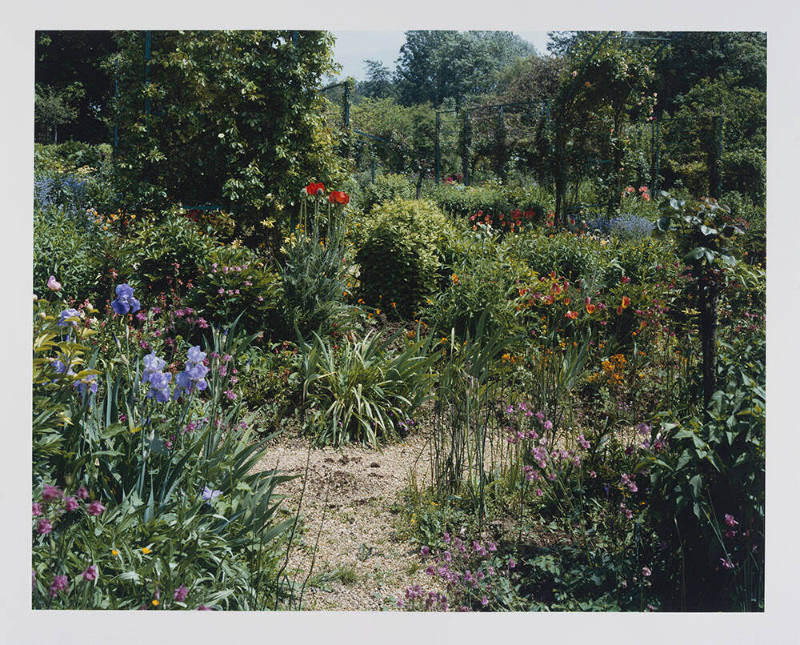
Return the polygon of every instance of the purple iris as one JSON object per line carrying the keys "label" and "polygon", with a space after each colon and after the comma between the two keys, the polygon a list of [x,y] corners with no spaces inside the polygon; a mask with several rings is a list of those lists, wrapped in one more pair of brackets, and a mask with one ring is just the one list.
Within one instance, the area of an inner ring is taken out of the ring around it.
{"label": "purple iris", "polygon": [[117,298],[111,302],[113,311],[119,315],[124,315],[130,313],[136,313],[140,308],[140,302],[133,296],[134,290],[129,284],[125,283],[117,286],[115,290]]}

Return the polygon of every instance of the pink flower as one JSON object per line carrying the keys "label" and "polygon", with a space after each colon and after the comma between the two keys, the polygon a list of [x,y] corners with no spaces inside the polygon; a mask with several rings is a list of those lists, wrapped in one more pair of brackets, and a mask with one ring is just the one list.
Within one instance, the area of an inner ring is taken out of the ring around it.
{"label": "pink flower", "polygon": [[84,500],[88,499],[89,495],[87,489],[83,486],[79,487],[79,488],[76,493],[79,498]]}
{"label": "pink flower", "polygon": [[642,575],[646,577],[652,576],[651,575],[651,570],[646,566],[645,565],[642,569]]}
{"label": "pink flower", "polygon": [[35,517],[42,515],[42,508],[40,503],[36,502],[35,501],[32,505],[32,516]]}
{"label": "pink flower", "polygon": [[59,498],[63,496],[63,492],[57,487],[45,484],[42,490],[42,499],[45,501],[52,501]]}
{"label": "pink flower", "polygon": [[62,286],[56,279],[52,274],[47,281],[47,287],[52,291],[57,291],[61,290]]}
{"label": "pink flower", "polygon": [[189,589],[183,584],[174,590],[174,600],[181,602],[185,601],[188,595]]}
{"label": "pink flower", "polygon": [[82,574],[83,578],[88,581],[92,581],[96,579],[98,575],[97,569],[96,565],[90,565]]}
{"label": "pink flower", "polygon": [[224,393],[227,398],[232,401],[236,398],[236,394],[231,390],[229,389],[224,392]]}
{"label": "pink flower", "polygon": [[225,293],[225,289],[221,287],[218,290],[218,294],[223,295]]}
{"label": "pink flower", "polygon": [[725,514],[724,519],[725,519],[725,523],[729,528],[733,528],[738,525],[738,521],[736,521],[733,515],[729,514]]}
{"label": "pink flower", "polygon": [[41,535],[45,535],[49,534],[52,530],[52,526],[50,522],[46,517],[38,521],[37,528],[37,533]]}
{"label": "pink flower", "polygon": [[68,584],[68,580],[67,576],[63,575],[56,575],[49,589],[52,596],[54,597],[61,591],[68,591],[69,587]]}
{"label": "pink flower", "polygon": [[723,568],[728,570],[733,569],[735,565],[732,562],[729,558],[720,558],[720,562]]}
{"label": "pink flower", "polygon": [[71,512],[77,510],[79,505],[75,498],[70,496],[65,498],[65,507],[67,512]]}
{"label": "pink flower", "polygon": [[104,512],[105,508],[97,499],[88,505],[87,510],[88,513],[93,516],[98,516]]}
{"label": "pink flower", "polygon": [[514,559],[515,558],[510,558],[508,564],[509,569],[511,569],[515,568],[517,563],[516,562]]}

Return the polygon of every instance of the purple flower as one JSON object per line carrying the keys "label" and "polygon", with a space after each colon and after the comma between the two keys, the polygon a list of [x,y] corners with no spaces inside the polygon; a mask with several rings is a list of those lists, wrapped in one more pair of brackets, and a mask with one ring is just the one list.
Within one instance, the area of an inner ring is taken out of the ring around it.
{"label": "purple flower", "polygon": [[41,535],[47,535],[52,531],[52,527],[51,523],[46,517],[38,521],[37,528],[37,533]]}
{"label": "purple flower", "polygon": [[67,512],[71,512],[77,510],[79,506],[76,498],[70,496],[65,498],[65,507]]}
{"label": "purple flower", "polygon": [[45,484],[42,490],[42,499],[47,502],[52,501],[59,498],[63,496],[63,492],[57,487]]}
{"label": "purple flower", "polygon": [[733,528],[738,525],[738,521],[736,521],[733,515],[729,514],[725,514],[724,519],[725,519],[725,523],[729,528]]}
{"label": "purple flower", "polygon": [[211,611],[211,608],[202,604],[197,607],[198,612],[199,611]]}
{"label": "purple flower", "polygon": [[113,311],[119,315],[124,315],[130,313],[136,313],[140,308],[140,302],[133,296],[134,290],[129,284],[125,283],[117,286],[115,290],[117,298],[111,302]]}
{"label": "purple flower", "polygon": [[90,565],[82,574],[83,578],[88,581],[92,581],[96,579],[98,575],[98,573],[96,565]]}
{"label": "purple flower", "polygon": [[181,584],[178,588],[175,589],[173,595],[175,600],[179,602],[185,601],[188,595],[189,589],[185,585]]}
{"label": "purple flower", "polygon": [[517,563],[516,562],[514,559],[515,558],[510,558],[508,564],[509,569],[511,569],[515,568]]}
{"label": "purple flower", "polygon": [[452,556],[450,552],[449,551],[445,551],[443,554],[443,559],[447,562],[453,561],[452,560]]}
{"label": "purple flower", "polygon": [[40,503],[36,502],[32,503],[32,516],[35,517],[42,515],[42,508]]}
{"label": "purple flower", "polygon": [[80,394],[84,394],[88,390],[92,392],[92,393],[96,393],[98,389],[98,385],[95,374],[91,374],[81,379],[73,384]]}
{"label": "purple flower", "polygon": [[648,566],[644,566],[642,569],[642,575],[646,577],[652,576],[651,575],[651,571]]}
{"label": "purple flower", "polygon": [[76,309],[70,308],[64,310],[60,313],[59,320],[57,325],[62,327],[70,325],[70,324],[77,328],[77,321],[67,321],[68,318],[80,318],[80,313]]}
{"label": "purple flower", "polygon": [[484,608],[485,607],[487,606],[489,601],[488,600],[486,596],[484,594],[481,599],[481,604]]}
{"label": "purple flower", "polygon": [[427,556],[430,554],[430,550],[429,546],[426,545],[421,548],[420,552],[422,556]]}
{"label": "purple flower", "polygon": [[733,563],[729,558],[720,558],[721,565],[726,569],[728,570],[733,569],[735,565]]}
{"label": "purple flower", "polygon": [[94,516],[98,516],[106,510],[104,506],[97,500],[90,503],[87,507],[87,511],[90,515]]}
{"label": "purple flower", "polygon": [[451,540],[449,533],[445,532],[443,536],[443,541],[445,544],[449,544]]}
{"label": "purple flower", "polygon": [[62,286],[56,279],[52,274],[47,281],[47,287],[52,291],[57,291],[61,290]]}
{"label": "purple flower", "polygon": [[49,589],[52,596],[54,597],[61,591],[68,591],[68,580],[67,576],[63,575],[56,575]]}
{"label": "purple flower", "polygon": [[87,490],[84,486],[80,486],[76,493],[76,494],[79,498],[84,500],[88,499],[89,495],[88,491]]}
{"label": "purple flower", "polygon": [[216,490],[212,489],[207,486],[205,486],[202,494],[202,498],[210,503],[210,501],[214,499],[219,496],[223,492],[220,490]]}

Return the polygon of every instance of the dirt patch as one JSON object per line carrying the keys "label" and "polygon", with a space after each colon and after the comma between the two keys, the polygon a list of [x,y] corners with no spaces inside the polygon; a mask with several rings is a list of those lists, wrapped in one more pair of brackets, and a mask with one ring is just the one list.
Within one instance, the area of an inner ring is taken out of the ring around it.
{"label": "dirt patch", "polygon": [[299,476],[279,488],[286,497],[285,507],[292,511],[296,510],[305,482],[305,490],[301,512],[303,531],[297,536],[290,556],[288,570],[301,585],[311,567],[315,544],[318,540],[313,571],[303,595],[303,610],[376,610],[391,605],[386,601],[391,597],[401,597],[409,584],[429,585],[431,581],[421,568],[416,548],[398,537],[392,506],[413,472],[419,483],[425,480],[429,467],[427,443],[424,436],[417,434],[397,443],[374,450],[352,445],[341,449],[311,447],[309,440],[292,437],[277,439],[268,449],[255,469],[262,470],[278,467],[281,472]]}

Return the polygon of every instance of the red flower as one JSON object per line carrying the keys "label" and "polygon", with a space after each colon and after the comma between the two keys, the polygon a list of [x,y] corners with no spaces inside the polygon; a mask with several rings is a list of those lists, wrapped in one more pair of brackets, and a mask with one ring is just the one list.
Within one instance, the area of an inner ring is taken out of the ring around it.
{"label": "red flower", "polygon": [[630,304],[630,298],[626,296],[623,296],[622,299],[621,305],[622,309],[626,309]]}
{"label": "red flower", "polygon": [[575,319],[579,316],[578,315],[577,311],[574,311],[568,310],[565,314],[566,317],[570,319]]}
{"label": "red flower", "polygon": [[325,188],[323,183],[312,183],[307,184],[306,189],[307,193],[312,196],[325,193]]}
{"label": "red flower", "polygon": [[350,199],[348,194],[342,191],[332,191],[329,196],[330,203],[348,204]]}

